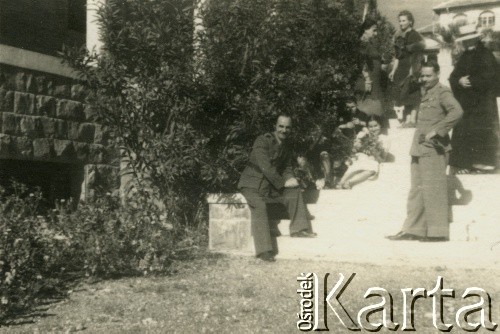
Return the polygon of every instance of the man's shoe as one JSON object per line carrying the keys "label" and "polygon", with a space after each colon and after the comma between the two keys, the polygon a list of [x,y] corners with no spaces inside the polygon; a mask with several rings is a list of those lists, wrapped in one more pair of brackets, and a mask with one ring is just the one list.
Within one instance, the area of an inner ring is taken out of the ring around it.
{"label": "man's shoe", "polygon": [[394,241],[404,241],[402,240],[409,241],[415,241],[423,239],[424,237],[419,236],[412,234],[401,232],[398,233],[398,234],[390,236],[386,236],[386,240],[387,239]]}
{"label": "man's shoe", "polygon": [[265,252],[264,252],[257,255],[257,258],[264,261],[269,262],[275,262],[276,260],[273,253],[269,251]]}
{"label": "man's shoe", "polygon": [[425,237],[418,241],[423,242],[448,242],[449,240],[449,238],[445,237]]}
{"label": "man's shoe", "polygon": [[300,232],[295,232],[290,235],[291,237],[306,238],[314,238],[318,235],[317,234],[313,232],[303,231],[298,231]]}

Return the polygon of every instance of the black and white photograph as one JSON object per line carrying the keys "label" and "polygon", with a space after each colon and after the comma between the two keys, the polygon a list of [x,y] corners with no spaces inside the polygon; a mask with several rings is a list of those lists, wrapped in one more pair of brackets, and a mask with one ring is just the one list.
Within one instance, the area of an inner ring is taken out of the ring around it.
{"label": "black and white photograph", "polygon": [[398,332],[437,333],[500,332],[500,0],[0,0],[0,333],[205,333]]}

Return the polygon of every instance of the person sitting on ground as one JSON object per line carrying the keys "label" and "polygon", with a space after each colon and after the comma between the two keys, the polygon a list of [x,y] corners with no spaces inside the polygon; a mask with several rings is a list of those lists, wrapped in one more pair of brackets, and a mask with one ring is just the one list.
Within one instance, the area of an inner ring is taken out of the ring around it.
{"label": "person sitting on ground", "polygon": [[354,139],[359,132],[365,127],[367,127],[368,115],[362,111],[358,109],[357,101],[354,97],[350,97],[345,101],[346,112],[340,115],[339,120],[340,125],[338,127],[346,137]]}
{"label": "person sitting on ground", "polygon": [[331,160],[328,152],[331,145],[331,139],[326,135],[324,130],[318,125],[312,134],[313,141],[307,148],[303,154],[299,155],[297,160],[299,167],[308,168],[314,180],[315,187],[319,190],[330,187],[331,177]]}
{"label": "person sitting on ground", "polygon": [[347,170],[338,184],[336,188],[343,189],[350,189],[355,185],[360,183],[368,179],[373,179],[379,174],[379,166],[381,162],[385,161],[389,150],[389,141],[386,135],[381,134],[382,126],[383,122],[381,117],[377,115],[371,115],[368,121],[368,127],[363,131],[358,134],[354,142],[352,161]]}

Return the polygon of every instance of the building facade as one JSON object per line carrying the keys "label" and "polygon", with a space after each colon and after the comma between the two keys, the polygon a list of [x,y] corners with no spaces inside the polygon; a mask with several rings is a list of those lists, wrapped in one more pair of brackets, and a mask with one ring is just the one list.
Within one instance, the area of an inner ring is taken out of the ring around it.
{"label": "building facade", "polygon": [[452,0],[443,3],[433,8],[434,12],[439,16],[439,22],[440,26],[445,28],[451,25],[459,25],[457,26],[472,24],[476,25],[477,29],[491,29],[494,31],[500,31],[500,0]]}
{"label": "building facade", "polygon": [[59,198],[80,197],[89,191],[96,179],[108,179],[118,171],[113,164],[115,157],[108,149],[109,131],[98,123],[92,109],[85,104],[86,90],[79,82],[77,74],[70,68],[62,63],[58,55],[63,46],[82,46],[87,43],[88,9],[87,0],[0,0],[0,185],[8,187],[12,178],[33,187],[40,187],[50,203]]}

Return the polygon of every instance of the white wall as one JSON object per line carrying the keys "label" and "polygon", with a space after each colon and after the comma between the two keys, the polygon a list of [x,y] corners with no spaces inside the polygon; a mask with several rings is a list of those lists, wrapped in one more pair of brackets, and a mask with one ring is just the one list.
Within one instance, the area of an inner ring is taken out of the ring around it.
{"label": "white wall", "polygon": [[492,30],[500,31],[500,5],[491,5],[489,6],[483,6],[479,9],[468,9],[464,10],[460,9],[450,9],[449,13],[444,12],[439,15],[439,22],[442,27],[448,27],[449,24],[452,23],[453,17],[458,14],[462,14],[462,13],[466,15],[468,20],[468,24],[477,24],[479,16],[482,12],[488,10],[492,11],[495,15],[495,24]]}
{"label": "white wall", "polygon": [[446,86],[449,87],[449,79],[450,75],[454,68],[452,64],[452,60],[451,51],[449,48],[441,48],[439,53],[437,57],[439,66],[440,66],[440,83],[441,83]]}
{"label": "white wall", "polygon": [[99,27],[96,21],[97,17],[96,13],[97,9],[101,5],[105,4],[105,0],[87,0],[87,14],[86,45],[87,49],[91,51],[95,48],[95,52],[99,53],[103,45],[102,41],[100,39]]}

